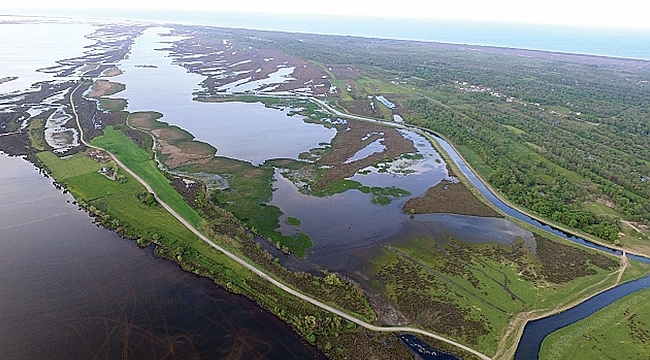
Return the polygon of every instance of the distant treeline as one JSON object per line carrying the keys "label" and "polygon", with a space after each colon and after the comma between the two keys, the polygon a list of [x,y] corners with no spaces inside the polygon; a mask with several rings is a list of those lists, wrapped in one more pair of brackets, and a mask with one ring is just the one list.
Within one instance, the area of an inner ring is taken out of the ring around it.
{"label": "distant treeline", "polygon": [[[514,203],[555,221],[608,240],[616,240],[621,227],[618,217],[650,224],[650,62],[469,46],[349,37],[339,37],[213,28],[214,36],[232,38],[243,46],[273,48],[311,61],[330,70],[337,66],[359,70],[359,75],[403,86],[403,92],[385,95],[395,104],[406,121],[432,129],[444,135],[461,148],[468,159],[488,181]],[[613,211],[594,211],[590,204],[607,204]],[[356,101],[375,94],[354,94]],[[345,79],[351,83],[356,79]]]}

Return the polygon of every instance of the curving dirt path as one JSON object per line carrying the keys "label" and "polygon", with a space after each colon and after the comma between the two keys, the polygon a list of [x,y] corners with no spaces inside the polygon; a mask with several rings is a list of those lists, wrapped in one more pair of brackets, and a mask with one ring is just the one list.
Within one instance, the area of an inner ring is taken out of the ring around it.
{"label": "curving dirt path", "polygon": [[[622,251],[620,268],[604,279],[588,288],[601,286],[613,276],[617,276],[615,282],[611,285],[594,293],[579,298],[571,303],[556,309],[540,309],[527,312],[520,312],[511,320],[506,331],[499,344],[493,359],[509,359],[513,358],[524,329],[527,322],[556,314],[569,309],[601,293],[619,285],[624,272],[627,268],[629,263],[627,254],[646,256],[642,254],[616,247],[596,241],[593,242],[608,248]],[[408,127],[399,123],[387,123],[384,121],[374,119],[345,113],[333,108],[323,101],[318,99],[311,99],[323,108],[338,116],[350,118],[365,121],[378,122],[399,128],[410,129],[418,129],[418,127]],[[507,204],[515,209],[528,216],[537,219],[541,222],[545,222],[544,221],[513,205],[497,193],[492,192],[498,197]],[[516,336],[514,343],[508,345],[507,342],[511,336]],[[559,227],[564,231],[572,233],[562,227]],[[478,178],[485,183],[481,177]]]}
{"label": "curving dirt path", "polygon": [[114,154],[102,148],[92,145],[85,141],[83,132],[73,99],[73,94],[80,88],[81,83],[70,92],[69,99],[76,123],[80,133],[79,137],[81,142],[87,147],[103,151],[108,154],[116,164],[132,176],[148,190],[152,194],[162,207],[166,210],[187,228],[205,242],[228,257],[257,275],[266,281],[286,292],[294,296],[310,303],[320,308],[354,323],[369,330],[379,332],[405,332],[418,334],[445,342],[468,352],[484,360],[490,360],[491,358],[467,346],[428,331],[411,327],[385,327],[375,326],[331,306],[321,302],[286,285],[273,278],[256,267],[228,251],[215,243],[202,234],[172,208],[160,199],[151,186],[134,172],[123,164]]}

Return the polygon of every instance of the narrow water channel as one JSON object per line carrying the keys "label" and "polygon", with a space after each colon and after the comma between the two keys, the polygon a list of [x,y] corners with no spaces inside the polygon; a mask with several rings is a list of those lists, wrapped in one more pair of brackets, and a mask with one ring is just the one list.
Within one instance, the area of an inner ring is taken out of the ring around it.
{"label": "narrow water channel", "polygon": [[443,148],[449,155],[460,169],[465,176],[471,182],[474,187],[478,189],[485,198],[509,216],[514,217],[536,227],[582,245],[614,254],[621,255],[621,251],[614,250],[604,246],[599,245],[576,236],[569,234],[520,212],[506,204],[490,191],[485,185],[468,166],[462,158],[450,144],[443,139],[433,133],[429,133]]}
{"label": "narrow water channel", "polygon": [[641,279],[630,282],[624,283],[612,289],[597,295],[590,299],[566,311],[544,318],[530,322],[526,326],[515,355],[515,360],[527,360],[538,357],[530,354],[538,354],[545,338],[553,332],[580,320],[604,308],[613,302],[633,293],[640,290],[650,287],[650,275]]}
{"label": "narrow water channel", "polygon": [[[650,275],[634,281],[624,283],[591,298],[577,306],[557,314],[527,323],[515,355],[515,360],[525,360],[537,358],[543,341],[550,334],[564,327],[589,316],[618,300],[637,291],[650,287]],[[602,246],[564,232],[530,217],[507,205],[494,195],[479,179],[450,144],[433,133],[429,133],[445,150],[472,184],[491,202],[507,214],[517,218],[539,228],[582,245],[620,255],[622,252]],[[648,257],[626,255],[631,259],[646,262],[650,262]]]}
{"label": "narrow water channel", "polygon": [[0,275],[0,359],[86,359],[91,358],[170,359],[325,359],[324,355],[297,336],[291,328],[244,297],[231,294],[205,279],[186,272],[172,262],[155,258],[151,248],[141,249],[132,241],[122,239],[114,233],[95,225],[87,213],[77,208],[72,197],[58,190],[30,164],[19,158],[11,158],[0,152]]}

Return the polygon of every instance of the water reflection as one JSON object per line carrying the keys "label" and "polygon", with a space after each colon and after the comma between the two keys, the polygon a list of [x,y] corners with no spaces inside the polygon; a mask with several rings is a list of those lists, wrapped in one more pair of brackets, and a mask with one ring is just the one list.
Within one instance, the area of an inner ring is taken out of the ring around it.
{"label": "water reflection", "polygon": [[[217,155],[243,160],[257,165],[268,159],[279,158],[297,158],[299,154],[319,146],[323,142],[328,143],[336,134],[336,130],[319,124],[305,123],[302,116],[287,116],[288,109],[282,111],[267,108],[261,103],[254,104],[234,102],[216,104],[193,101],[193,93],[201,90],[200,83],[204,80],[202,76],[188,72],[180,66],[172,64],[169,50],[159,50],[164,45],[160,42],[172,42],[178,37],[160,36],[159,33],[168,33],[170,29],[149,28],[138,38],[127,59],[118,64],[123,74],[112,79],[126,85],[126,90],[114,96],[128,98],[128,111],[156,111],[163,114],[161,120],[188,130],[196,139],[210,144],[217,148]],[[144,68],[142,64],[151,65]]]}
{"label": "water reflection", "polygon": [[[308,251],[308,261],[331,271],[339,271],[361,281],[359,270],[366,266],[365,262],[380,250],[383,244],[392,244],[416,237],[427,238],[436,241],[446,241],[449,237],[468,242],[496,242],[509,245],[517,238],[521,238],[535,252],[535,242],[531,233],[520,228],[507,219],[487,218],[449,214],[427,214],[411,216],[403,212],[402,207],[407,198],[394,199],[389,205],[381,206],[371,202],[372,195],[356,190],[352,190],[326,197],[317,197],[302,193],[291,181],[282,176],[282,171],[276,171],[273,196],[270,204],[279,207],[284,213],[279,231],[288,234],[296,231],[297,227],[286,224],[286,217],[300,218],[299,230],[312,238],[315,246]],[[426,190],[443,180],[458,181],[450,175],[440,155],[424,137],[409,131],[402,131],[403,136],[412,140],[416,146],[417,153],[364,169],[351,178],[365,185],[383,187],[395,186],[410,191],[413,197],[423,195]],[[283,264],[292,268],[294,261]],[[304,269],[304,264],[294,269]]]}
{"label": "water reflection", "polygon": [[195,359],[243,358],[260,359],[295,358],[325,358],[317,349],[305,344],[288,326],[243,297],[232,295],[216,286],[210,281],[182,271],[175,263],[154,258],[151,249],[139,249],[135,244],[93,224],[86,213],[78,210],[70,196],[62,194],[51,185],[51,180],[40,175],[25,161],[0,154],[0,285],[0,357],[10,359],[73,359],[108,358],[159,359],[164,358]]}

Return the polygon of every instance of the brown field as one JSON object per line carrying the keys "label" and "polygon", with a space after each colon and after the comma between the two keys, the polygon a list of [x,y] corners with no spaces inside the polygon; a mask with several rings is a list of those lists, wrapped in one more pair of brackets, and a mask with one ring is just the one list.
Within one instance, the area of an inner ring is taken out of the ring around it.
{"label": "brown field", "polygon": [[162,114],[154,112],[137,112],[135,113],[130,113],[128,119],[128,123],[132,126],[145,129],[152,129],[155,127],[156,121],[158,118],[162,117]]}
{"label": "brown field", "polygon": [[128,120],[130,125],[137,128],[145,131],[153,135],[160,146],[161,161],[169,168],[174,169],[182,166],[199,164],[207,162],[213,157],[216,152],[215,148],[208,144],[194,140],[194,136],[184,130],[175,126],[170,126],[163,122],[158,122],[157,119],[161,117],[161,114],[153,112],[131,113]]}
{"label": "brown field", "polygon": [[[412,142],[406,139],[394,128],[373,123],[349,120],[347,125],[337,125],[338,131],[332,142],[332,147],[318,163],[329,167],[321,179],[312,186],[316,190],[321,190],[326,188],[334,182],[352,176],[358,171],[378,162],[392,159],[406,153],[417,152]],[[346,164],[345,161],[362,149],[379,138],[383,138],[386,148],[383,152],[373,154],[363,159]],[[362,140],[366,135],[368,139]]]}
{"label": "brown field", "polygon": [[122,74],[122,72],[119,68],[115,66],[111,66],[103,71],[102,72],[100,76],[103,77],[110,77],[117,76]]}
{"label": "brown field", "polygon": [[87,97],[93,98],[97,98],[114,94],[124,89],[124,85],[106,80],[98,80],[93,83],[91,89],[91,93]]}
{"label": "brown field", "polygon": [[424,196],[410,199],[403,205],[403,210],[408,213],[418,214],[435,213],[447,213],[486,217],[503,217],[500,214],[487,205],[480,201],[461,183],[454,183],[447,180],[443,180],[438,184],[428,189]]}
{"label": "brown field", "polygon": [[[248,78],[252,81],[269,78],[269,74],[276,72],[280,67],[296,67],[289,80],[270,92],[290,91],[302,88],[308,88],[315,95],[327,93],[331,85],[326,72],[316,65],[274,49],[269,49],[262,47],[238,48],[229,43],[225,45],[223,41],[227,34],[222,34],[223,37],[208,37],[192,34],[196,37],[180,42],[174,50],[179,56],[179,62],[190,71],[200,73],[213,70],[215,63],[229,72],[230,76],[223,78],[208,77],[203,84],[215,94],[220,86]],[[205,54],[198,63],[194,58],[185,60],[183,55],[196,55]],[[201,47],[195,46],[200,43]]]}

